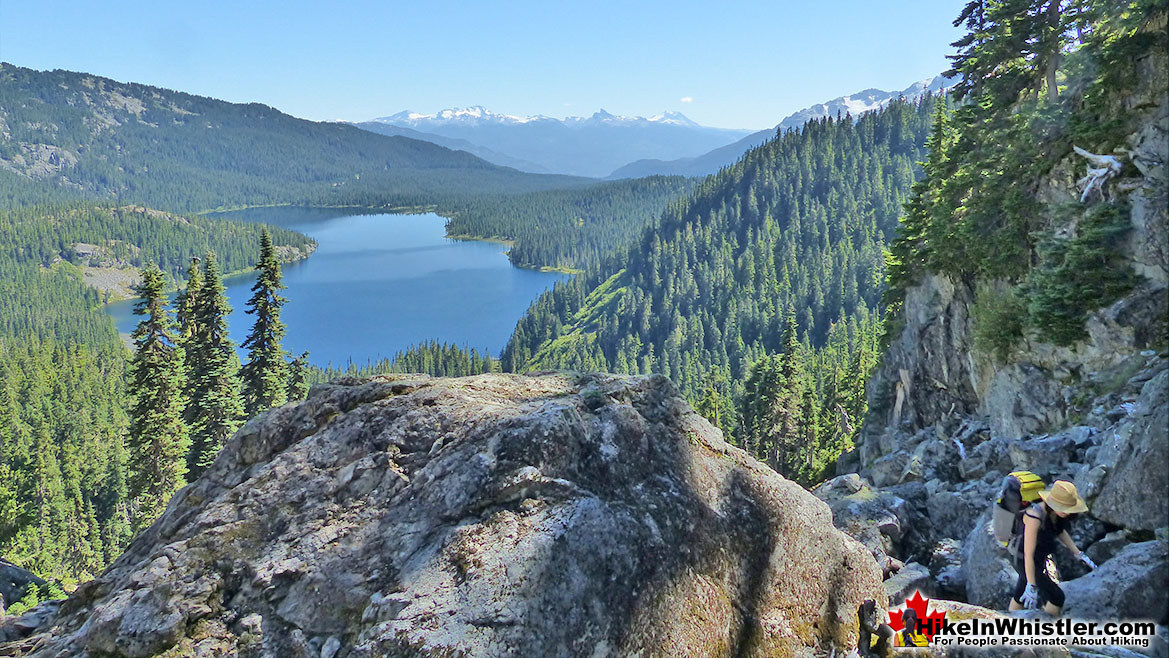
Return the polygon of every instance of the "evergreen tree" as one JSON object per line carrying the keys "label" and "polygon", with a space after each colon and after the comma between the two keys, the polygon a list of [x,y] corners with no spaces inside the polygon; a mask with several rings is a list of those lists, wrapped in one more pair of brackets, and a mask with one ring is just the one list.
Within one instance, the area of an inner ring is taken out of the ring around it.
{"label": "evergreen tree", "polygon": [[188,374],[190,396],[187,401],[187,415],[190,420],[191,445],[187,457],[188,470],[192,479],[201,474],[213,461],[221,447],[242,422],[244,414],[238,375],[238,359],[227,329],[227,318],[231,311],[225,296],[214,254],[208,253],[205,258],[202,283],[195,297],[192,314],[191,350],[194,354],[193,365]]}
{"label": "evergreen tree", "polygon": [[778,389],[774,397],[774,424],[772,430],[775,435],[774,441],[779,447],[775,468],[786,477],[796,480],[802,471],[808,446],[804,446],[801,418],[801,406],[804,388],[802,359],[794,311],[789,308],[784,336],[783,352],[779,357],[777,384]]}
{"label": "evergreen tree", "polygon": [[306,398],[309,387],[308,376],[309,378],[309,371],[308,360],[309,352],[305,351],[292,362],[289,367],[289,374],[286,397],[288,401],[298,401]]}
{"label": "evergreen tree", "polygon": [[723,373],[716,372],[709,377],[705,386],[701,397],[695,407],[696,411],[708,420],[722,431],[725,439],[734,444],[736,440],[733,434],[736,421],[736,415],[733,403],[728,393],[729,385]]}
{"label": "evergreen tree", "polygon": [[278,294],[284,287],[281,280],[281,270],[270,235],[265,227],[261,235],[261,252],[259,261],[256,266],[259,276],[252,288],[253,295],[247,303],[246,313],[256,316],[252,331],[245,339],[241,346],[248,351],[248,362],[240,371],[247,414],[251,415],[283,404],[288,394],[288,365],[281,341],[285,333],[285,326],[280,319],[280,310],[286,300]]}
{"label": "evergreen tree", "polygon": [[143,318],[131,336],[135,345],[135,352],[130,365],[130,393],[133,401],[130,412],[129,438],[131,475],[129,493],[134,503],[136,527],[144,527],[164,510],[172,493],[185,484],[184,476],[187,469],[184,460],[189,444],[187,428],[182,418],[182,351],[176,344],[172,323],[163,294],[164,282],[162,272],[152,263],[141,270],[142,282],[138,288],[139,301],[133,312]]}
{"label": "evergreen tree", "polygon": [[187,285],[175,298],[176,320],[179,331],[178,338],[180,343],[184,343],[190,339],[194,332],[195,304],[198,298],[199,291],[202,286],[202,271],[199,257],[193,257],[190,262],[187,272]]}

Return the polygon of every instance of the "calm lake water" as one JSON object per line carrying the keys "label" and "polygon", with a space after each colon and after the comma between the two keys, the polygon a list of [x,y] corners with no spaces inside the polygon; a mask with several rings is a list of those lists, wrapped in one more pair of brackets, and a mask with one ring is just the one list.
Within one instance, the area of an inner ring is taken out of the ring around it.
{"label": "calm lake water", "polygon": [[[254,209],[224,216],[243,221],[260,221],[299,231],[318,240],[318,249],[308,260],[283,266],[286,302],[281,316],[288,329],[283,347],[294,355],[310,350],[310,361],[318,366],[372,363],[418,343],[433,339],[499,355],[520,316],[536,297],[566,275],[517,269],[507,259],[502,244],[453,240],[445,237],[445,220],[437,215],[343,214],[335,209]],[[250,275],[226,280],[227,294],[233,310],[228,322],[232,337],[239,345],[250,329],[254,319],[243,312],[255,277]],[[131,332],[136,323],[132,300],[107,306],[122,333]]]}

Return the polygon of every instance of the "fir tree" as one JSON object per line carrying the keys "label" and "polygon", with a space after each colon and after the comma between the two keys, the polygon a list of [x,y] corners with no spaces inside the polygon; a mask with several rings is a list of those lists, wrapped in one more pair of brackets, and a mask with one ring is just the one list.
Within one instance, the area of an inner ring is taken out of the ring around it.
{"label": "fir tree", "polygon": [[709,377],[705,386],[701,397],[695,407],[696,411],[721,430],[728,441],[735,443],[733,432],[736,422],[734,405],[728,394],[729,385],[725,376],[721,373],[716,372]]}
{"label": "fir tree", "polygon": [[784,351],[779,357],[777,384],[778,389],[774,397],[774,424],[772,429],[775,443],[780,446],[776,461],[775,468],[786,477],[795,479],[802,470],[807,447],[803,445],[801,414],[801,406],[803,394],[803,366],[794,311],[789,308],[784,336]]}
{"label": "fir tree", "polygon": [[227,329],[227,318],[231,310],[226,299],[214,255],[208,252],[205,259],[202,284],[195,298],[192,315],[193,330],[190,349],[194,352],[193,367],[187,372],[191,396],[187,401],[190,421],[191,445],[187,460],[188,470],[192,479],[202,473],[213,461],[223,444],[239,426],[243,419],[243,406],[238,375],[238,359]]}
{"label": "fir tree", "polygon": [[247,414],[251,415],[283,404],[287,397],[288,381],[288,365],[281,341],[285,333],[285,326],[280,319],[280,310],[286,300],[277,293],[284,288],[281,281],[281,270],[270,235],[265,227],[261,235],[261,252],[259,261],[256,266],[259,276],[252,288],[253,295],[247,303],[247,313],[255,316],[254,328],[241,345],[248,350],[248,362],[240,371]]}
{"label": "fir tree", "polygon": [[306,398],[309,386],[308,379],[309,372],[308,361],[309,352],[305,351],[292,362],[289,367],[289,374],[286,397],[288,401],[295,401],[302,400]]}
{"label": "fir tree", "polygon": [[189,444],[187,428],[182,418],[182,351],[176,344],[172,323],[163,294],[163,273],[152,263],[142,269],[142,283],[138,288],[139,300],[133,312],[143,318],[131,336],[135,345],[135,352],[130,365],[130,392],[133,402],[130,413],[129,439],[131,476],[129,494],[134,502],[136,527],[143,528],[163,511],[171,495],[185,483],[184,478],[187,469],[184,459]]}
{"label": "fir tree", "polygon": [[179,331],[178,337],[180,342],[187,341],[194,332],[194,306],[198,298],[199,291],[202,286],[202,271],[199,258],[195,257],[191,259],[187,274],[187,285],[175,298],[176,319]]}
{"label": "fir tree", "polygon": [[193,373],[202,371],[203,366],[200,362],[203,352],[196,343],[196,336],[200,333],[197,324],[196,308],[203,282],[201,259],[197,257],[192,257],[187,272],[187,285],[175,298],[176,319],[178,327],[177,340],[179,345],[184,351],[184,388],[183,392],[184,406],[183,418],[190,429],[194,424],[196,407],[189,402],[197,395],[198,380]]}

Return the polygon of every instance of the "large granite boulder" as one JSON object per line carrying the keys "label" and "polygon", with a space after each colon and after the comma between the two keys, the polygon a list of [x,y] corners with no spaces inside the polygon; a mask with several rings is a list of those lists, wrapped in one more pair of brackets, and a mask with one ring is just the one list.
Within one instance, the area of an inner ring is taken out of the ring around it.
{"label": "large granite boulder", "polygon": [[411,656],[771,656],[837,652],[856,644],[858,605],[867,598],[886,604],[880,569],[864,547],[833,528],[829,506],[723,441],[720,433],[686,405],[672,385],[663,378],[486,375],[466,378],[387,377],[315,387],[307,401],[262,414],[237,433],[204,476],[175,495],[167,510],[101,577],[78,588],[34,644],[33,656],[320,656],[324,658]]}
{"label": "large granite boulder", "polygon": [[968,602],[975,605],[996,610],[1003,610],[1007,609],[1012,589],[1017,581],[1017,573],[1011,565],[1005,549],[995,538],[990,530],[990,512],[988,510],[979,516],[973,528],[962,543],[962,569],[965,576],[965,586]]}
{"label": "large granite boulder", "polygon": [[1107,433],[1094,462],[1105,471],[1098,495],[1091,502],[1092,515],[1114,525],[1150,531],[1169,525],[1169,446],[1169,370],[1164,370],[1145,384],[1139,397],[1125,407],[1126,418]]}
{"label": "large granite boulder", "polygon": [[1169,543],[1163,539],[1127,545],[1098,569],[1062,585],[1066,595],[1064,614],[1081,619],[1148,619],[1163,625],[1169,624]]}

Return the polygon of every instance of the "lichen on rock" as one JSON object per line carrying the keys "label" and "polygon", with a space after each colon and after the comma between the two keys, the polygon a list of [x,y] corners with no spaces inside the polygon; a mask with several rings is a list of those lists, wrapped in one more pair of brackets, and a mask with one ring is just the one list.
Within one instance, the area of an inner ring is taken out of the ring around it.
{"label": "lichen on rock", "polygon": [[306,401],[264,413],[238,432],[204,476],[177,494],[165,513],[107,572],[75,593],[44,632],[34,656],[197,656],[225,650],[243,656],[784,656],[856,646],[858,605],[867,598],[885,604],[880,570],[865,548],[833,527],[829,507],[726,442],[662,377],[484,375],[455,380],[401,375],[315,387]]}

